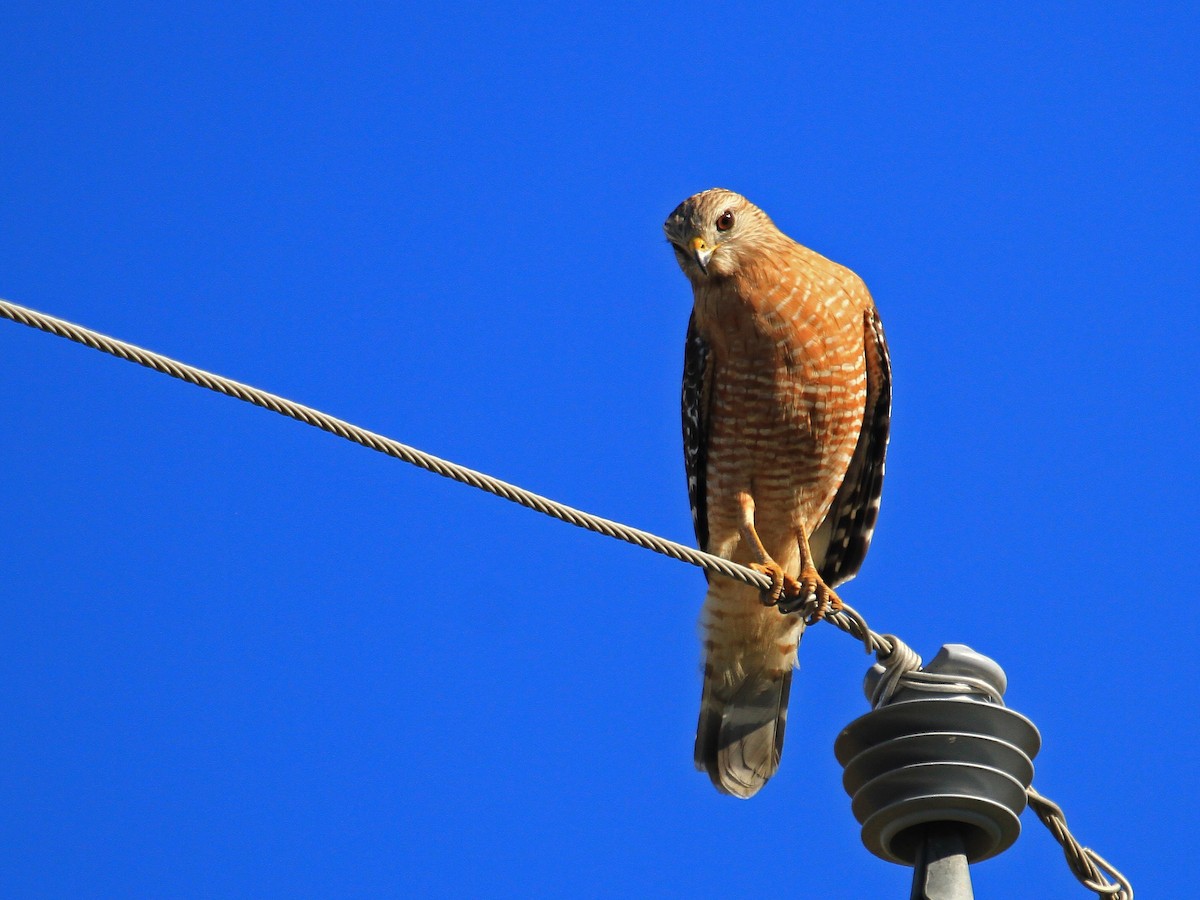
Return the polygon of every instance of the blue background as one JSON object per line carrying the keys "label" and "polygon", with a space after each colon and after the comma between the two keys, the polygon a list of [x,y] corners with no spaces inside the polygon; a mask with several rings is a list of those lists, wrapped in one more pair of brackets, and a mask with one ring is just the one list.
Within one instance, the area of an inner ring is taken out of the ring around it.
{"label": "blue background", "polygon": [[[1143,897],[1186,896],[1193,882],[1181,854],[1197,827],[1197,348],[1197,15],[1193,3],[1101,11],[1079,4],[820,7],[612,3],[538,10],[524,5],[14,4],[0,12],[0,295],[273,391],[600,514],[691,542],[679,440],[678,389],[690,291],[659,231],[663,218],[686,195],[717,184],[748,194],[791,235],[862,274],[880,305],[895,363],[894,429],[880,529],[862,576],[842,592],[879,631],[898,633],[928,659],[943,642],[966,642],[1006,667],[1011,705],[1037,722],[1045,739],[1034,784],[1062,804],[1077,835],[1126,871]],[[781,774],[749,803],[718,796],[690,763],[698,693],[698,570],[561,524],[250,407],[9,323],[0,323],[4,434],[0,444],[0,892],[6,896],[907,896],[909,872],[863,850],[830,746],[839,729],[866,709],[859,685],[869,660],[848,636],[824,626],[805,637]],[[1016,847],[973,870],[978,896],[1085,897],[1043,827],[1028,813]]]}

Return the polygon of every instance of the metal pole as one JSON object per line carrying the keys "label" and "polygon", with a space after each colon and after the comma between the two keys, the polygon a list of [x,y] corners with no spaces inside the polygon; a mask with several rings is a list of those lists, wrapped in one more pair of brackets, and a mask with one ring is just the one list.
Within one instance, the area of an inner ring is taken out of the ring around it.
{"label": "metal pole", "polygon": [[910,900],[974,900],[967,857],[960,826],[949,822],[939,822],[926,825],[915,865]]}

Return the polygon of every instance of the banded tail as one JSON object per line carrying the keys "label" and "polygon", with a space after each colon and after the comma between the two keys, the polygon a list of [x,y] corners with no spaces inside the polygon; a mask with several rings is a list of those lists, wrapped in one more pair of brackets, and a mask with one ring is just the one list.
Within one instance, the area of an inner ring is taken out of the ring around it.
{"label": "banded tail", "polygon": [[721,578],[714,578],[709,586],[703,619],[706,635],[705,675],[695,747],[695,766],[706,773],[720,792],[744,799],[753,796],[777,772],[782,752],[796,648],[805,625],[799,616],[782,616],[776,609],[762,606],[758,590]]}

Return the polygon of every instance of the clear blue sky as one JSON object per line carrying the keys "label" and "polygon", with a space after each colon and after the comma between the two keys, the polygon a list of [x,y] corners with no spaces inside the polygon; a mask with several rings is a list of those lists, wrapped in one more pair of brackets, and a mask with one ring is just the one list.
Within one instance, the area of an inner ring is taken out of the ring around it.
{"label": "clear blue sky", "polygon": [[[1063,805],[1078,836],[1125,870],[1145,897],[1183,897],[1194,881],[1179,853],[1197,827],[1197,465],[1198,16],[1192,3],[1100,11],[1073,4],[861,7],[593,4],[573,10],[489,3],[436,12],[427,5],[13,3],[0,12],[0,295],[307,403],[573,504],[680,540],[691,541],[679,438],[678,389],[690,294],[659,229],[683,197],[716,184],[744,192],[796,238],[862,274],[881,308],[896,370],[894,430],[880,528],[862,576],[843,592],[879,631],[898,633],[927,658],[944,642],[966,642],[1007,669],[1010,705],[1035,720],[1045,739],[1034,784]],[[698,694],[699,571],[552,521],[269,414],[12,324],[0,322],[3,601],[0,607],[0,891],[4,896],[907,896],[908,872],[864,851],[831,749],[839,729],[866,710],[859,685],[869,659],[840,631],[817,627],[804,638],[781,774],[749,803],[718,796],[690,762]],[[1028,814],[1018,844],[973,871],[979,896],[1084,897],[1045,830]]]}

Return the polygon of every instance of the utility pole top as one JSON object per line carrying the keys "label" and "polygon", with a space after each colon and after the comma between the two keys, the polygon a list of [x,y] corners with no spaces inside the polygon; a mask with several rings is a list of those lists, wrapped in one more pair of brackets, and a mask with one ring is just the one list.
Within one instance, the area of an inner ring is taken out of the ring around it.
{"label": "utility pole top", "polygon": [[863,690],[876,707],[846,727],[835,743],[835,754],[844,768],[843,780],[866,847],[882,859],[914,867],[912,900],[972,900],[969,864],[995,855],[1010,847],[1020,833],[1019,815],[1027,803],[1026,791],[1033,778],[1032,759],[1040,748],[1040,735],[1029,720],[1003,705],[1007,679],[999,664],[961,644],[945,645],[929,664],[884,685],[888,671],[878,663],[867,673]]}

